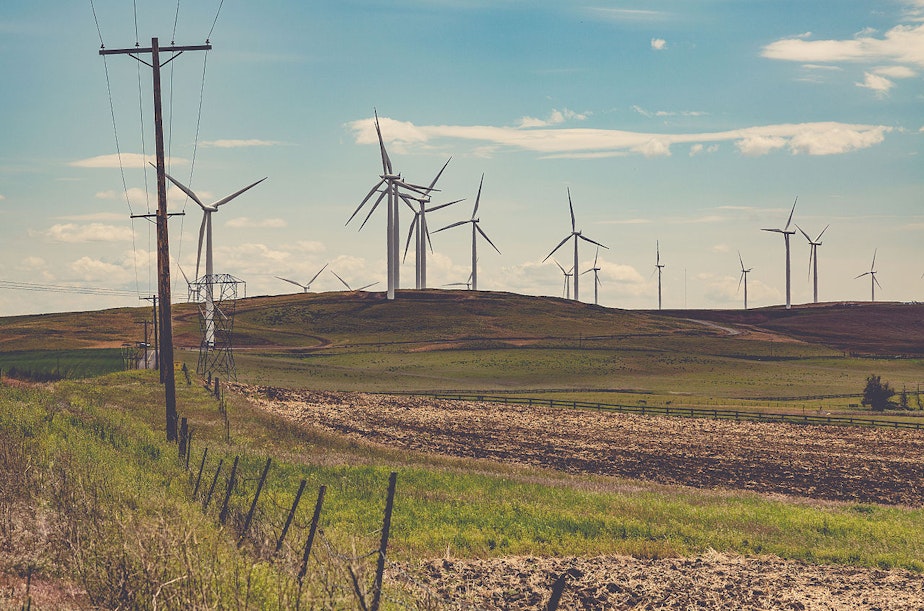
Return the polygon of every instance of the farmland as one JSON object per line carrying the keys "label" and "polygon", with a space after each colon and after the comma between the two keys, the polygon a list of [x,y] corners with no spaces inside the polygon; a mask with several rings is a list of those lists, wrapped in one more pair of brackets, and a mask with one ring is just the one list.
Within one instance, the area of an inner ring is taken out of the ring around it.
{"label": "farmland", "polygon": [[[913,394],[922,378],[923,310],[920,305],[830,306],[747,312],[625,312],[559,300],[494,293],[408,291],[389,304],[377,294],[310,294],[245,299],[236,306],[238,384],[225,384],[227,421],[202,382],[179,383],[179,408],[195,433],[192,461],[214,471],[217,459],[239,457],[249,487],[266,457],[273,457],[272,475],[258,515],[270,516],[288,503],[299,479],[332,486],[322,525],[330,544],[363,549],[375,531],[382,485],[390,469],[399,472],[388,594],[427,608],[454,602],[480,608],[530,609],[544,604],[556,578],[567,580],[561,607],[831,608],[867,608],[900,609],[924,605],[922,517],[923,444],[920,431],[652,417],[555,407],[446,401],[397,393],[461,391],[656,406],[697,406],[777,413],[871,415],[857,404],[865,378],[872,372]],[[5,454],[10,465],[31,455],[50,457],[19,470],[0,469],[4,481],[34,477],[61,485],[77,475],[89,483],[98,512],[162,533],[157,554],[133,545],[133,532],[120,524],[93,521],[114,544],[82,542],[95,554],[113,553],[140,567],[158,566],[162,584],[170,571],[187,571],[187,583],[155,588],[138,569],[128,583],[140,600],[156,591],[169,608],[194,599],[203,605],[242,605],[239,573],[258,570],[260,603],[284,607],[294,591],[287,567],[297,549],[270,560],[260,551],[279,523],[270,520],[237,552],[232,540],[239,526],[218,526],[184,484],[190,476],[167,457],[176,451],[162,441],[163,411],[155,372],[129,372],[36,386],[9,380],[0,390]],[[137,338],[147,308],[0,319],[3,369],[22,362],[74,373],[79,360]],[[74,553],[54,547],[54,539],[19,551],[7,535],[29,523],[24,499],[2,497],[0,584],[31,566],[43,567],[38,583],[82,587],[93,600],[118,601],[119,593],[95,590],[105,580],[87,566],[73,573]],[[316,604],[357,605],[345,571],[334,590],[325,577],[302,593]],[[197,325],[192,306],[176,307],[179,358],[194,368]],[[70,524],[80,517],[34,488],[37,524],[58,506]],[[220,588],[215,581],[167,550],[182,548],[228,580]],[[232,494],[233,516],[247,510],[247,491]],[[921,423],[914,409],[877,417]],[[171,491],[168,513],[161,509],[164,484]],[[77,465],[73,476],[52,465]],[[184,524],[195,524],[198,548]],[[140,508],[125,520],[125,506]],[[40,350],[51,341],[59,352]]]}

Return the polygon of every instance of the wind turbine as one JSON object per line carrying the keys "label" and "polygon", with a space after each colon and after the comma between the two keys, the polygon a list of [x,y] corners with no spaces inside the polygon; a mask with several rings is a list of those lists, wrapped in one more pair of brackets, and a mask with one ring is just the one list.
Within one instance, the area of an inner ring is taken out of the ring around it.
{"label": "wind turbine", "polygon": [[203,217],[199,232],[196,271],[196,279],[199,283],[199,270],[204,238],[206,245],[204,282],[206,286],[205,305],[205,344],[210,347],[214,346],[214,310],[213,277],[212,228],[211,216],[221,206],[229,202],[248,190],[264,181],[265,177],[210,205],[204,204],[193,191],[166,173],[165,177],[185,193],[203,209]]}
{"label": "wind turbine", "polygon": [[[450,158],[426,189],[427,195],[400,194],[400,196],[415,214],[409,230],[404,257],[406,259],[412,237],[416,237],[416,259],[415,263],[416,279],[416,289],[427,289],[426,271],[427,257],[426,251],[428,243],[432,253],[432,245],[426,219],[426,213],[435,211],[463,201],[462,199],[427,208],[430,201],[429,193],[434,189],[436,183],[451,160]],[[411,201],[416,202],[418,206],[416,210]]]}
{"label": "wind turbine", "polygon": [[741,275],[739,278],[739,283],[738,288],[740,291],[742,280],[744,284],[744,309],[747,310],[748,309],[747,302],[747,274],[751,272],[753,268],[745,268],[742,257],[738,251],[739,260],[741,267]]}
{"label": "wind turbine", "polygon": [[348,291],[359,292],[371,287],[379,283],[380,282],[375,282],[368,284],[356,289],[351,288],[349,284],[335,272],[331,269],[331,273],[346,287]]}
{"label": "wind turbine", "polygon": [[875,303],[875,289],[877,285],[882,289],[881,285],[874,275],[878,272],[875,269],[875,264],[876,254],[878,249],[876,249],[873,256],[871,266],[869,271],[859,275],[854,278],[857,279],[867,275],[871,276],[871,301]]}
{"label": "wind turbine", "polygon": [[482,174],[471,219],[453,223],[438,230],[435,233],[449,229],[469,223],[472,223],[472,262],[471,285],[471,290],[477,290],[477,264],[478,260],[477,253],[477,237],[479,233],[499,254],[501,254],[499,250],[479,225],[480,220],[477,216],[477,211],[479,206],[481,193],[483,184],[484,174]]}
{"label": "wind turbine", "polygon": [[798,197],[798,195],[795,200],[790,214],[787,223],[783,229],[778,229],[768,228],[762,229],[763,231],[774,232],[782,234],[785,242],[785,259],[786,297],[786,309],[791,309],[791,283],[790,278],[791,274],[790,261],[790,236],[795,234],[795,230],[789,230]]}
{"label": "wind turbine", "polygon": [[661,283],[662,271],[665,265],[660,263],[659,241],[656,241],[656,268],[658,276],[658,310],[662,310],[662,285]]}
{"label": "wind turbine", "polygon": [[467,290],[471,290],[472,286],[472,275],[471,273],[466,282],[460,282],[450,283],[443,286],[465,286]]}
{"label": "wind turbine", "polygon": [[[363,199],[348,220],[346,225],[356,216],[359,211],[372,197],[375,193],[379,194],[362,224],[360,230],[364,226],[380,203],[387,197],[388,216],[386,229],[387,233],[386,245],[387,251],[387,299],[393,300],[395,296],[395,291],[399,286],[399,250],[398,217],[399,188],[403,188],[425,196],[430,192],[424,187],[406,183],[399,174],[394,173],[390,159],[385,148],[376,110],[374,121],[380,147],[382,162],[382,173],[379,180]],[[378,190],[385,185],[383,192]]]}
{"label": "wind turbine", "polygon": [[[574,242],[574,264],[572,270],[577,270],[579,265],[578,256],[578,246],[579,240],[583,240],[604,248],[609,248],[583,235],[581,231],[576,230],[576,223],[570,193],[570,188],[568,188],[569,207],[571,215],[571,234],[562,240],[546,257],[543,262],[547,260],[562,246],[569,240],[573,238]],[[574,300],[579,300],[579,283],[578,281],[579,275],[575,275],[574,284]]]}
{"label": "wind turbine", "polygon": [[594,305],[598,305],[598,289],[602,284],[598,277],[598,273],[601,269],[598,265],[599,248],[598,247],[595,257],[593,267],[592,267],[584,272],[582,272],[582,275],[587,273],[594,272]]}
{"label": "wind turbine", "polygon": [[302,288],[304,293],[307,293],[310,287],[319,276],[327,267],[329,263],[325,263],[325,264],[306,284],[302,284],[296,281],[277,276],[275,276],[276,278],[292,284]]}
{"label": "wind turbine", "polygon": [[567,299],[571,299],[570,286],[570,279],[573,274],[574,276],[574,267],[570,270],[566,271],[563,267],[557,260],[553,259],[556,264],[564,275],[563,298]]}
{"label": "wind turbine", "polygon": [[809,275],[814,278],[813,287],[813,302],[818,304],[818,264],[817,247],[823,244],[820,240],[829,225],[824,228],[813,241],[805,231],[797,225],[796,226],[807,240],[810,246]]}

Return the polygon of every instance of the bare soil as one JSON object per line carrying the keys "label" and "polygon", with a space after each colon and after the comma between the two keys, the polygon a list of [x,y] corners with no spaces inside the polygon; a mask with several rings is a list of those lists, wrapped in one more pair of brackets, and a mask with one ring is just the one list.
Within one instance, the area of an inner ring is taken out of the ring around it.
{"label": "bare soil", "polygon": [[553,558],[513,557],[485,560],[438,559],[393,571],[391,580],[406,583],[409,590],[419,595],[429,595],[435,604],[449,602],[455,608],[522,610],[547,608],[555,582],[563,576],[564,582],[559,601],[559,609],[615,610],[620,609],[727,609],[750,610],[786,609],[791,610],[908,610],[924,608],[924,581],[921,576],[910,572],[813,565],[771,557],[746,557],[710,552],[699,557],[649,560],[620,556],[585,558]]}
{"label": "bare soil", "polygon": [[628,415],[608,412],[437,400],[421,397],[321,392],[240,386],[258,405],[293,420],[353,437],[398,448],[546,467],[573,473],[593,473],[702,488],[719,488],[788,495],[823,500],[917,506],[924,505],[924,437],[917,431],[855,427],[813,426]]}

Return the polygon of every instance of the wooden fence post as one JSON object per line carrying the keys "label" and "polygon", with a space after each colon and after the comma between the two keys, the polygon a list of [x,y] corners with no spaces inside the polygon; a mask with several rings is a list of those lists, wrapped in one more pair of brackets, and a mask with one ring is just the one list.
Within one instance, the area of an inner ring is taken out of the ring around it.
{"label": "wooden fence post", "polygon": [[279,552],[283,544],[284,539],[293,519],[301,498],[303,492],[306,485],[306,479],[302,479],[301,481],[293,503],[287,518],[283,529],[277,541],[275,553]]}
{"label": "wooden fence post", "polygon": [[180,427],[178,445],[178,456],[182,461],[186,454],[186,450],[188,430],[188,422],[186,417],[182,417],[180,423]]}
{"label": "wooden fence post", "polygon": [[236,455],[229,478],[225,496],[221,510],[219,514],[219,523],[224,524],[227,518],[229,501],[234,486],[236,471],[239,461],[239,456]]}
{"label": "wooden fence post", "polygon": [[221,469],[223,465],[223,459],[224,458],[220,459],[214,476],[206,498],[203,506],[203,510],[207,509],[219,476]]}
{"label": "wooden fence post", "polygon": [[193,493],[194,499],[198,492],[205,463],[208,452],[208,447],[206,447],[204,451],[197,477]]}
{"label": "wooden fence post", "polygon": [[298,582],[301,584],[306,573],[308,561],[319,521],[326,489],[326,485],[320,485],[319,492],[312,520],[308,538],[305,545],[300,569],[298,575]]}
{"label": "wooden fence post", "polygon": [[391,517],[395,492],[397,476],[397,472],[391,472],[389,479],[389,483],[384,517],[375,578],[373,586],[373,599],[370,607],[370,611],[378,611],[381,597],[382,584],[386,558],[386,552],[391,523]]}
{"label": "wooden fence post", "polygon": [[254,498],[242,529],[238,543],[243,542],[244,537],[251,523],[257,504],[260,495],[266,479],[271,463],[271,458],[267,458],[267,460],[257,487]]}
{"label": "wooden fence post", "polygon": [[188,472],[189,468],[189,460],[190,462],[191,449],[193,434],[192,430],[189,430],[187,434],[187,441],[185,461],[185,468]]}

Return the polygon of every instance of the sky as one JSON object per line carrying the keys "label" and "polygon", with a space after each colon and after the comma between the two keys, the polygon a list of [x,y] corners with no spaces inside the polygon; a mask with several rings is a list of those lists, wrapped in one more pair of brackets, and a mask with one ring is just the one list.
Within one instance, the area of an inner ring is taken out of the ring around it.
{"label": "sky", "polygon": [[[210,203],[266,176],[267,180],[222,207],[213,216],[215,270],[244,280],[249,297],[301,291],[276,276],[306,283],[327,263],[311,291],[342,290],[331,269],[354,287],[385,280],[385,211],[382,205],[362,228],[350,216],[383,171],[372,115],[376,111],[393,168],[410,182],[428,184],[450,157],[432,203],[465,200],[427,216],[431,231],[471,217],[481,175],[480,226],[503,254],[478,241],[479,289],[561,297],[564,277],[547,254],[570,233],[569,190],[578,230],[607,248],[581,242],[579,272],[599,267],[599,304],[628,309],[657,308],[656,249],[660,254],[664,308],[741,308],[741,260],[748,272],[748,306],[768,306],[785,302],[784,247],[781,235],[760,230],[783,227],[798,196],[792,222],[813,238],[825,229],[818,251],[820,301],[859,301],[871,298],[870,270],[875,252],[876,300],[921,301],[924,295],[924,0],[581,0],[415,0],[312,2],[97,0],[83,2],[4,0],[0,16],[0,316],[145,305],[139,298],[156,293],[155,230],[143,216],[156,208],[156,177],[146,162],[154,153],[151,69],[126,55],[99,56],[98,49],[159,45],[214,45],[211,51],[184,52],[162,68],[168,172]],[[194,276],[201,210],[177,188],[169,189],[170,232],[174,302],[186,299],[183,275]],[[471,271],[471,230],[466,226],[432,234],[428,286],[466,282]],[[812,302],[808,241],[800,232],[791,237],[792,303]],[[401,268],[401,288],[414,288],[414,247]],[[594,303],[592,272],[580,276],[580,300]],[[567,270],[574,255],[567,245],[553,255]],[[413,216],[405,208],[399,221],[403,243]]]}

